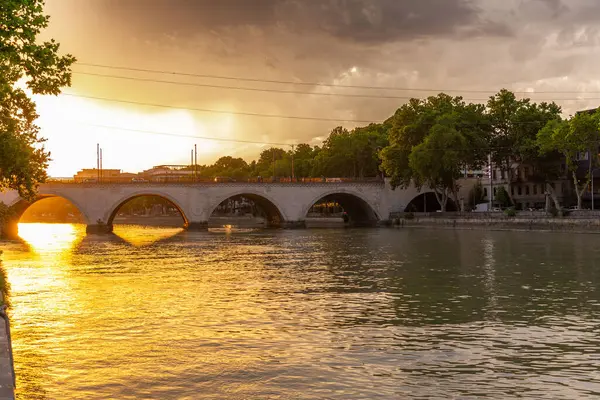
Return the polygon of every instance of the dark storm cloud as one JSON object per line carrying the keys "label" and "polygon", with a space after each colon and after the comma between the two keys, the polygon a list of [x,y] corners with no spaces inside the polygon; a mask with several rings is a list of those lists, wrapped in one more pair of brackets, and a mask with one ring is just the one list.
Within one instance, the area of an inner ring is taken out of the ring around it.
{"label": "dark storm cloud", "polygon": [[[388,118],[406,99],[372,99],[203,88],[153,82],[151,78],[273,89],[296,88],[291,86],[139,73],[88,66],[84,63],[257,79],[405,88],[430,88],[432,92],[415,91],[362,90],[301,86],[301,91],[423,97],[443,89],[471,101],[485,101],[488,95],[504,87],[517,91],[542,91],[547,93],[531,94],[534,101],[556,100],[567,114],[598,106],[597,94],[600,90],[597,69],[600,59],[600,0],[77,0],[46,0],[46,9],[52,17],[47,36],[56,38],[64,49],[81,60],[74,70],[110,75],[141,76],[149,81],[130,81],[106,77],[75,74],[72,92],[85,95],[177,106],[242,112],[377,121]],[[218,125],[222,114],[200,113],[172,110],[207,128],[209,135],[276,142],[300,142],[326,136],[334,124],[327,122],[231,116],[225,126]],[[139,115],[162,114],[165,110],[149,107],[126,107],[120,103],[96,102],[100,108],[135,110]],[[260,149],[239,146],[236,155],[255,158]],[[166,160],[167,155],[154,158],[155,163],[184,162],[188,159]],[[181,127],[175,125],[166,130],[178,132]],[[350,128],[356,125],[348,121],[344,126]],[[551,91],[576,93],[555,94]]]}
{"label": "dark storm cloud", "polygon": [[262,29],[276,27],[285,29],[298,34],[320,32],[339,39],[359,43],[375,44],[416,38],[449,35],[464,31],[485,35],[506,34],[507,30],[496,24],[492,24],[480,18],[480,10],[469,0],[254,0],[130,0],[126,1],[106,0],[97,2],[110,16],[144,34],[193,35],[208,32],[216,32],[243,27],[252,27]]}

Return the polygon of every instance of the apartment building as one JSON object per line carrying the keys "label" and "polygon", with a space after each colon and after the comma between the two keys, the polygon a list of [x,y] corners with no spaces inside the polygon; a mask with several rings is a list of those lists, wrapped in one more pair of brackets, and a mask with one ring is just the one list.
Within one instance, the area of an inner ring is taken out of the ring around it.
{"label": "apartment building", "polygon": [[[490,202],[490,193],[493,193],[493,207],[505,207],[505,204],[500,204],[497,197],[499,188],[502,187],[509,193],[514,203],[515,208],[519,210],[536,209],[544,209],[546,205],[546,200],[549,195],[546,190],[545,181],[532,165],[520,165],[514,164],[511,179],[505,171],[495,168],[490,177],[488,166],[486,176],[481,181],[483,187],[484,197],[485,201]],[[565,176],[550,183],[551,186],[559,201],[563,205],[571,205],[573,194],[571,181]]]}

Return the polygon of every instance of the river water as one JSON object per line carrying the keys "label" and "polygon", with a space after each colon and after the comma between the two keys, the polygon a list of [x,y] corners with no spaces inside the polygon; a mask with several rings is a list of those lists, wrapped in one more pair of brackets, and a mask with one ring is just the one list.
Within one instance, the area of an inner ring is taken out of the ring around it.
{"label": "river water", "polygon": [[3,263],[12,284],[11,311],[19,399],[383,399],[512,398],[596,398],[600,393],[600,236],[546,233],[390,229],[217,232],[194,233],[173,229],[131,227],[118,229],[114,236],[85,236],[82,226],[21,224],[23,242],[1,242]]}

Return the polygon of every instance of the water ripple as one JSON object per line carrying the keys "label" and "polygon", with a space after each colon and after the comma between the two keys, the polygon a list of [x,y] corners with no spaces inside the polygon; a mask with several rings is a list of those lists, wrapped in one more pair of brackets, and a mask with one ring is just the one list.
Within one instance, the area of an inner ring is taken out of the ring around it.
{"label": "water ripple", "polygon": [[46,239],[3,243],[5,265],[12,285],[12,316],[19,399],[373,399],[584,398],[596,398],[600,393],[599,295],[595,236],[496,232],[492,233],[414,230],[347,230],[220,232],[196,233],[170,230],[131,228],[111,237],[85,237],[81,228],[62,228],[60,247],[51,247]]}

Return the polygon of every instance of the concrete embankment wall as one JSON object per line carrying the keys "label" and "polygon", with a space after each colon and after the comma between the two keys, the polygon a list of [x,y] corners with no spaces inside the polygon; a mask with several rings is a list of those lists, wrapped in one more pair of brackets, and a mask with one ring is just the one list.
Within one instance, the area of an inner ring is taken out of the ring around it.
{"label": "concrete embankment wall", "polygon": [[[0,400],[14,400],[14,391],[15,381],[10,336],[10,329],[8,324],[8,320],[4,312],[3,306],[0,306]],[[2,302],[2,295],[0,292],[0,305]]]}
{"label": "concrete embankment wall", "polygon": [[461,213],[431,214],[395,215],[392,219],[393,225],[400,227],[431,227],[465,229],[517,230],[559,231],[578,232],[600,232],[600,212],[583,212],[573,212],[569,216],[559,217],[553,217],[544,213],[528,212],[521,213],[514,217],[509,217],[501,213]]}

